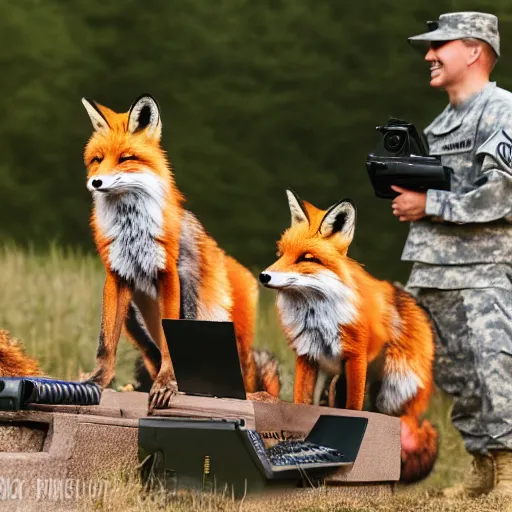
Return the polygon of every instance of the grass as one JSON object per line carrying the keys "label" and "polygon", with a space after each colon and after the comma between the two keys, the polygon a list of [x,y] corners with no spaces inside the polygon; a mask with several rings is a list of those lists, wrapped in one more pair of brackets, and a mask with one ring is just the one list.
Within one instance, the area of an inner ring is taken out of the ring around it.
{"label": "grass", "polygon": [[[90,372],[94,366],[96,346],[99,328],[104,271],[97,257],[56,248],[43,255],[19,250],[14,247],[3,247],[0,252],[0,327],[9,330],[12,335],[21,340],[30,354],[38,358],[44,371],[53,377],[73,380],[79,378],[82,372]],[[469,459],[459,436],[450,423],[450,399],[436,392],[427,415],[439,430],[441,441],[439,458],[431,476],[415,488],[415,492],[426,493],[459,482],[467,469]],[[290,400],[292,395],[293,356],[286,344],[275,314],[273,292],[262,289],[255,345],[272,350],[283,364],[283,399]],[[130,343],[123,339],[118,350],[116,377],[116,385],[121,386],[132,381],[132,373],[137,354]],[[132,508],[127,502],[116,510],[151,510],[149,508]],[[382,508],[364,508],[368,505],[361,504],[359,508],[349,510],[385,510]],[[210,503],[212,510],[224,510],[229,504],[214,506]],[[327,510],[321,508],[293,508],[293,510]],[[195,510],[195,505],[188,502],[186,510]],[[130,492],[122,492],[119,496],[129,498]],[[340,508],[329,508],[328,510],[343,510],[345,505],[340,504]],[[397,510],[403,510],[397,501]],[[407,496],[400,499],[407,501]]]}
{"label": "grass", "polygon": [[137,477],[133,473],[125,476],[116,475],[107,480],[111,483],[104,497],[95,501],[85,501],[81,503],[81,511],[99,510],[103,512],[150,512],[157,510],[164,512],[256,512],[270,510],[284,512],[410,512],[510,512],[512,508],[507,508],[508,503],[505,499],[497,497],[488,497],[473,499],[456,499],[448,500],[442,497],[438,493],[417,488],[412,491],[400,492],[391,497],[349,496],[323,488],[307,490],[291,497],[252,498],[236,501],[226,492],[222,494],[183,492],[172,494],[164,490],[145,493]]}
{"label": "grass", "polygon": [[[53,377],[67,379],[77,379],[82,372],[93,370],[101,316],[101,305],[104,270],[98,258],[56,248],[43,255],[26,252],[8,246],[0,250],[0,327],[9,330],[11,335],[21,340],[29,353],[38,358],[44,371]],[[121,342],[118,351],[118,382],[130,381],[136,354],[129,342]]]}

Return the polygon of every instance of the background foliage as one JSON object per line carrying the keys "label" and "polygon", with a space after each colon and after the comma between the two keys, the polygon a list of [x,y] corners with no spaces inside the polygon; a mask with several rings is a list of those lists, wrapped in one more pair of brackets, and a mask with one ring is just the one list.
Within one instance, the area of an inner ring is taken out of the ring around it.
{"label": "background foliage", "polygon": [[425,31],[425,21],[454,10],[482,10],[500,15],[503,55],[493,78],[503,87],[512,89],[512,78],[507,71],[512,39],[512,6],[508,0],[445,1],[366,0],[360,3],[337,0],[172,0],[164,2],[153,0],[73,0],[1,0],[0,5],[0,66],[2,70],[0,160],[0,240],[45,247],[52,242],[93,251],[88,222],[90,198],[86,190],[82,151],[91,129],[80,99],[84,95],[123,112],[141,92],[153,93],[161,105],[164,128],[163,142],[175,169],[177,183],[188,198],[188,204],[225,249],[257,271],[274,260],[276,240],[290,220],[284,190],[287,186],[323,208],[343,197],[352,197],[358,205],[358,225],[351,254],[379,277],[406,280],[408,269],[399,259],[408,227],[393,218],[389,202],[374,197],[363,162],[376,141],[375,126],[386,121],[388,115],[401,116],[424,128],[446,105],[446,95],[428,88],[428,64],[406,41],[407,36]]}

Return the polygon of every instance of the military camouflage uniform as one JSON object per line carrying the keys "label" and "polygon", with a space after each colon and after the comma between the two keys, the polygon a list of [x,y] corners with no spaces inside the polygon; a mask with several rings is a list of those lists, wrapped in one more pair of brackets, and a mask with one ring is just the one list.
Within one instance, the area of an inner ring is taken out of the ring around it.
{"label": "military camouflage uniform", "polygon": [[[443,164],[454,169],[451,191],[428,190],[426,206],[427,217],[411,224],[402,259],[415,262],[407,286],[429,312],[437,332],[435,374],[436,384],[453,397],[452,422],[462,435],[467,450],[471,453],[486,453],[493,450],[512,450],[512,134],[512,95],[491,82],[467,101],[456,106],[449,105],[425,130],[431,155],[440,156]],[[458,38],[454,27],[449,38],[440,26],[440,40]]]}

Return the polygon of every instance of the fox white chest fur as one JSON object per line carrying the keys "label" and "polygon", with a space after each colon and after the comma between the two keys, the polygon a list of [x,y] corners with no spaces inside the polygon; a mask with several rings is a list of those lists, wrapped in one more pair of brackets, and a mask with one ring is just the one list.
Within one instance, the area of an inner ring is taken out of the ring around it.
{"label": "fox white chest fur", "polygon": [[317,362],[322,357],[330,359],[342,358],[342,326],[350,324],[355,320],[357,314],[354,292],[341,282],[339,278],[331,271],[326,270],[313,275],[307,275],[296,273],[290,273],[272,272],[273,283],[277,279],[290,280],[290,285],[279,290],[277,298],[277,306],[279,310],[282,324],[288,335],[290,344],[299,356],[306,355]]}
{"label": "fox white chest fur", "polygon": [[115,193],[94,192],[94,201],[97,220],[101,232],[109,241],[109,257],[111,269],[136,289],[156,298],[158,272],[164,269],[166,263],[165,250],[157,240],[163,233],[163,209],[165,189],[164,183],[158,178],[147,173],[125,173],[114,177]]}

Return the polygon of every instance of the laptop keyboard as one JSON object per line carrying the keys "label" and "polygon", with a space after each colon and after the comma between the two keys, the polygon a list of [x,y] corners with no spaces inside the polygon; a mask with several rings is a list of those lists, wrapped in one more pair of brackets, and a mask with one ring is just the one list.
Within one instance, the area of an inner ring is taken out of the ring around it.
{"label": "laptop keyboard", "polygon": [[340,466],[346,464],[346,459],[343,454],[335,449],[305,441],[295,440],[283,441],[269,448],[265,448],[263,441],[257,432],[249,430],[247,432],[254,448],[260,458],[266,460],[270,465],[273,471],[282,471],[288,469],[306,469],[334,467]]}
{"label": "laptop keyboard", "polygon": [[331,448],[303,441],[284,441],[267,449],[266,454],[271,464],[275,466],[290,466],[300,464],[301,466],[306,465],[345,462],[343,454],[336,450]]}

